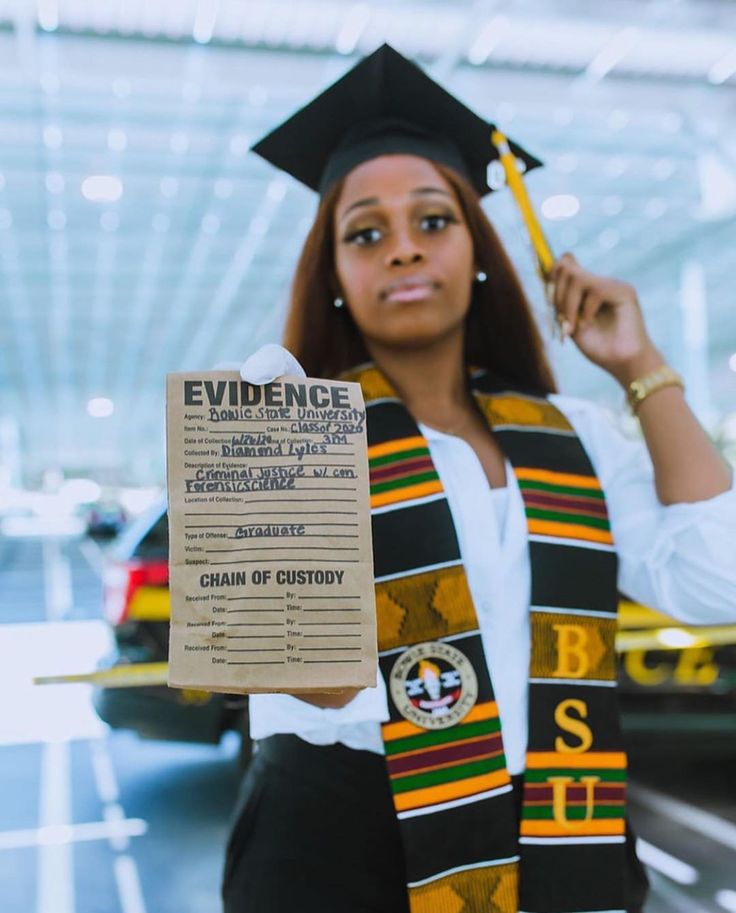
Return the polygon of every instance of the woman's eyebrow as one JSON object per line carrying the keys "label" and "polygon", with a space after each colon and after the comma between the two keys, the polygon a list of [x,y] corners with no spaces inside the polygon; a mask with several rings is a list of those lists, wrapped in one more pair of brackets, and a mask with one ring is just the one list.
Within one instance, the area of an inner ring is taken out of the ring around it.
{"label": "woman's eyebrow", "polygon": [[420,188],[413,191],[411,195],[414,196],[432,194],[441,194],[453,200],[452,194],[442,188],[429,186]]}
{"label": "woman's eyebrow", "polygon": [[[351,204],[340,217],[340,221],[344,220],[350,212],[359,207],[372,206],[380,204],[380,199],[377,197],[370,197],[358,200]],[[432,194],[440,194],[452,199],[452,195],[442,188],[429,186],[415,189],[411,192],[411,196],[420,196]]]}

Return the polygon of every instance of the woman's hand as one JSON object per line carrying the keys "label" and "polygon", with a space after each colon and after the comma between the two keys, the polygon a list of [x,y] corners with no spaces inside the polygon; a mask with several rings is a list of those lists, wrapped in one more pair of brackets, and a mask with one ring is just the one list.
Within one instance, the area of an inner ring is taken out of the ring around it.
{"label": "woman's hand", "polygon": [[270,383],[281,376],[307,377],[304,369],[295,357],[285,348],[277,344],[265,344],[248,357],[244,362],[219,362],[214,366],[214,370],[239,371],[243,380],[254,385],[261,385]]}
{"label": "woman's hand", "polygon": [[659,367],[664,361],[648,335],[636,291],[630,284],[615,279],[600,276],[583,269],[572,254],[566,253],[556,261],[550,275],[554,291],[553,302],[564,337],[570,335],[582,353],[590,360],[614,376],[622,385]]}

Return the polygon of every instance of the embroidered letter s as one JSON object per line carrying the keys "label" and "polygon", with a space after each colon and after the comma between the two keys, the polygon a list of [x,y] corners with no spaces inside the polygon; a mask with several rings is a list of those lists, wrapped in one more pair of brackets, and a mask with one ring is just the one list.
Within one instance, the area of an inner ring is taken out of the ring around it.
{"label": "embroidered letter s", "polygon": [[[577,737],[581,742],[577,745],[568,745],[561,736],[557,736],[555,742],[555,750],[559,753],[581,753],[589,750],[593,742],[593,736],[590,727],[582,721],[588,714],[588,709],[585,701],[574,699],[567,699],[560,702],[555,709],[554,719],[559,728]],[[569,711],[573,711],[581,718],[579,719],[569,716]]]}

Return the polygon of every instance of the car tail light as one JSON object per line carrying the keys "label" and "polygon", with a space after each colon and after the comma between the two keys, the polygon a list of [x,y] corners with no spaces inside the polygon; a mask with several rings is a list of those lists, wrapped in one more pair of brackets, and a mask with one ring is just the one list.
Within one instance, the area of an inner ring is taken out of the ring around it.
{"label": "car tail light", "polygon": [[104,589],[104,605],[106,618],[113,625],[122,624],[127,618],[133,597],[141,587],[167,587],[169,574],[167,560],[148,561],[139,559],[134,559],[127,562],[111,564],[105,571],[103,579]]}

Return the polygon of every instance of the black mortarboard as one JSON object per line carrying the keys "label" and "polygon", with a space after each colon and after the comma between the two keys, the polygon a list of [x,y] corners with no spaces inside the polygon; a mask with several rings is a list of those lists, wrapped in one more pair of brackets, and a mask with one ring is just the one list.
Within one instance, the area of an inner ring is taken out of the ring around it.
{"label": "black mortarboard", "polygon": [[[488,165],[500,156],[491,139],[493,125],[477,115],[434,81],[417,66],[385,43],[376,51],[363,59],[336,82],[252,147],[257,154],[322,195],[335,182],[364,161],[387,153],[406,153],[418,155],[454,168],[466,177],[481,197],[492,189],[487,182]],[[510,141],[509,148],[527,171],[542,163]]]}

